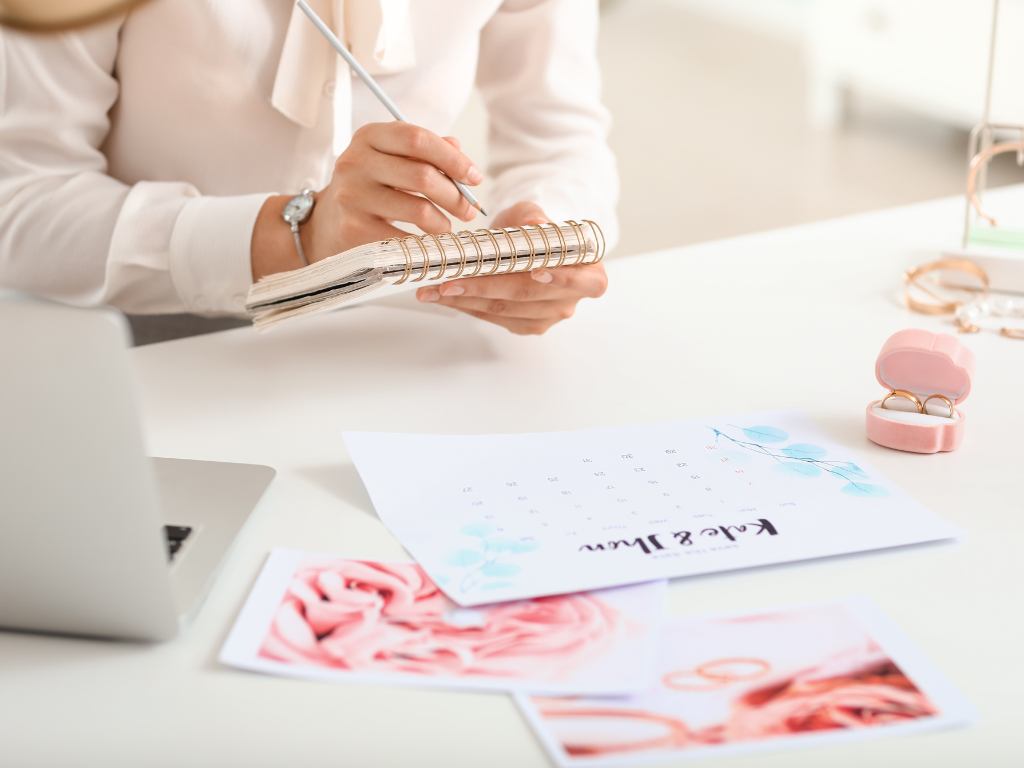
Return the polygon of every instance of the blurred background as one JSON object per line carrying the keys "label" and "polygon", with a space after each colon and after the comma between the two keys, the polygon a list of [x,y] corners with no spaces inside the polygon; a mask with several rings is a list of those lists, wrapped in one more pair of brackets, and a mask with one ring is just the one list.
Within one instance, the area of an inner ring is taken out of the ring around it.
{"label": "blurred background", "polygon": [[[618,156],[622,185],[620,212],[622,233],[617,256],[961,193],[965,186],[968,131],[982,117],[993,4],[982,0],[604,0],[599,52],[604,74],[604,99],[615,120],[610,140]],[[1024,0],[1001,0],[992,118],[1024,124]],[[479,102],[473,102],[455,130],[473,157],[484,163],[486,120]],[[1024,172],[1009,155],[995,159],[989,174],[989,186],[1024,182]]]}

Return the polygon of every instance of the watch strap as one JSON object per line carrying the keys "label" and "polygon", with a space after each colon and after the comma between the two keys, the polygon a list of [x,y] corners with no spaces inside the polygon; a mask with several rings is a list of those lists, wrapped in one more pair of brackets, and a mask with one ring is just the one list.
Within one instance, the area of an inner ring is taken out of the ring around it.
{"label": "watch strap", "polygon": [[291,230],[296,249],[303,266],[308,266],[309,264],[308,260],[304,252],[304,249],[301,240],[298,223],[291,223]]}

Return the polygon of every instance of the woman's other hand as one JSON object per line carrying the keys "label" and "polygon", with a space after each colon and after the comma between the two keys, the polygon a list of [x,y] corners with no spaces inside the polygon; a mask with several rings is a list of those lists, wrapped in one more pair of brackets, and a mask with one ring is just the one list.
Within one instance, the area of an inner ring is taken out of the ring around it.
{"label": "woman's other hand", "polygon": [[[419,301],[440,303],[485,321],[499,325],[516,334],[543,334],[555,324],[572,316],[579,301],[584,298],[599,298],[607,289],[607,276],[602,263],[534,270],[527,273],[458,279],[440,285],[420,288],[416,293]],[[499,213],[491,225],[496,228],[546,223],[550,220],[536,203],[520,202]]]}

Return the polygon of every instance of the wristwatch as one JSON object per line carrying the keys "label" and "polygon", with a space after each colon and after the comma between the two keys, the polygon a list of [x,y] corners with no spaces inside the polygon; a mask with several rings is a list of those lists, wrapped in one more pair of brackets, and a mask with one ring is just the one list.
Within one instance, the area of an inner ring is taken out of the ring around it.
{"label": "wristwatch", "polygon": [[314,190],[304,189],[297,195],[289,200],[282,211],[282,218],[290,227],[298,254],[303,264],[308,265],[309,263],[305,255],[299,232],[299,226],[308,220],[310,216],[315,203]]}

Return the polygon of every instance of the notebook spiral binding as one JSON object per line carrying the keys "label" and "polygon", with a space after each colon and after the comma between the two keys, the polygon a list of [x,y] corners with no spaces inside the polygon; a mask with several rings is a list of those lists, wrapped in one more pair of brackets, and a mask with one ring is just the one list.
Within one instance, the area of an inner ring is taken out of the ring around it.
{"label": "notebook spiral binding", "polygon": [[[464,230],[454,233],[410,235],[397,239],[405,259],[404,271],[395,284],[445,278],[454,279],[462,276],[471,277],[481,275],[487,257],[481,247],[481,240],[486,237],[494,248],[493,266],[484,276],[497,274],[506,256],[508,267],[499,274],[562,266],[573,248],[578,255],[574,264],[591,264],[600,262],[605,256],[606,242],[602,229],[593,220],[585,219],[582,223],[571,219],[564,222],[572,230],[574,242],[567,242],[560,225],[554,222],[538,225],[527,225],[490,230],[486,229]],[[523,269],[519,269],[520,255],[513,234],[521,234],[528,248],[528,261]],[[454,274],[448,275],[449,263],[449,248],[445,246],[444,238],[450,240],[458,254],[459,264]],[[593,235],[594,257],[586,261],[588,243],[583,225],[588,226]],[[432,242],[440,258],[436,273],[430,274],[432,265],[428,242]],[[415,261],[413,247],[418,249],[422,257],[422,266],[414,277]],[[544,245],[539,253],[532,233],[538,233]],[[503,251],[497,236],[503,236],[507,243],[507,253]],[[549,236],[553,232],[559,242],[554,247]],[[476,256],[467,252],[467,244],[472,244]],[[550,266],[550,261],[556,254],[558,262]],[[536,260],[543,255],[542,263],[535,267]],[[469,274],[465,274],[468,267],[474,268]]]}

